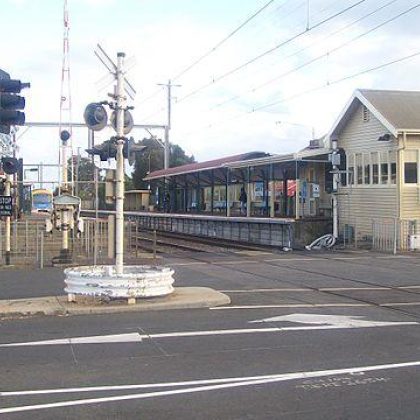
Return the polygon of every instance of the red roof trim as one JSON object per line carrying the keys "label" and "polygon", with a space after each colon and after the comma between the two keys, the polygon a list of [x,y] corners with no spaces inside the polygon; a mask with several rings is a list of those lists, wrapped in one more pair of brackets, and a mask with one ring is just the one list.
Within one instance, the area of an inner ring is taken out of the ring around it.
{"label": "red roof trim", "polygon": [[230,156],[225,157],[208,161],[202,162],[193,163],[171,168],[166,170],[164,169],[151,172],[148,176],[143,179],[147,180],[154,179],[164,177],[169,177],[171,176],[201,171],[219,168],[226,163],[234,162],[252,159],[262,157],[268,156],[268,153],[260,152],[250,152],[241,154]]}

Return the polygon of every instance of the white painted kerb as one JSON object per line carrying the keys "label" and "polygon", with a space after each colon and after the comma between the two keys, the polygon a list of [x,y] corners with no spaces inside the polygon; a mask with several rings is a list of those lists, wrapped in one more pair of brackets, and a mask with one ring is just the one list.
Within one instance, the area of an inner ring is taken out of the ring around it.
{"label": "white painted kerb", "polygon": [[173,284],[174,280],[172,276],[175,272],[168,267],[150,266],[141,265],[143,266],[124,266],[122,274],[117,274],[114,266],[85,266],[68,268],[64,270],[66,287],[65,292],[69,294],[93,296],[104,296],[112,298],[137,298],[154,297],[168,295],[174,291]]}

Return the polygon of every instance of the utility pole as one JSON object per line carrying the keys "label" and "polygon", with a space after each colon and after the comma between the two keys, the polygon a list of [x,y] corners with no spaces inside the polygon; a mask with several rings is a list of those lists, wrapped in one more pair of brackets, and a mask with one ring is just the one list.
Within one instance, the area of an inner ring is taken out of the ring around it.
{"label": "utility pole", "polygon": [[164,142],[164,169],[169,169],[170,153],[169,132],[171,128],[171,115],[172,93],[172,87],[181,87],[182,85],[173,85],[170,79],[167,84],[157,84],[160,86],[165,86],[167,89],[167,123],[165,127],[164,134],[165,135]]}

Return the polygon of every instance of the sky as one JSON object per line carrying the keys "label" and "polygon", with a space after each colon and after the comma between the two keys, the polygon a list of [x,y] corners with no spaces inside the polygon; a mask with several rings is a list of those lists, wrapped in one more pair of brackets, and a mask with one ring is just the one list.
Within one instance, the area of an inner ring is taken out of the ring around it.
{"label": "sky", "polygon": [[[84,109],[88,103],[107,99],[107,94],[112,91],[112,84],[104,88],[100,82],[108,72],[93,53],[98,42],[115,61],[117,52],[125,52],[127,59],[134,56],[135,64],[126,75],[137,91],[136,99],[128,102],[135,107],[133,114],[135,123],[165,125],[167,121],[167,90],[161,85],[170,81],[181,87],[173,87],[172,114],[170,140],[200,161],[257,150],[277,154],[294,152],[306,146],[314,131],[317,137],[327,133],[356,88],[420,90],[419,69],[420,55],[389,65],[388,63],[420,52],[420,2],[412,0],[113,0],[68,0],[70,28],[69,32],[72,117],[73,122],[82,122]],[[59,121],[62,56],[63,52],[63,0],[0,0],[1,37],[0,50],[0,67],[13,77],[32,84],[26,92],[26,120],[30,122]],[[32,128],[26,132],[21,127],[18,140],[19,154],[26,163],[58,163],[59,129]],[[87,146],[87,129],[73,129],[73,149],[83,154]],[[136,128],[131,134],[138,140],[149,136],[148,132]],[[97,142],[105,140],[113,133],[109,128],[97,134]],[[162,139],[162,130],[152,130],[152,134]],[[383,64],[381,69],[368,71]]]}

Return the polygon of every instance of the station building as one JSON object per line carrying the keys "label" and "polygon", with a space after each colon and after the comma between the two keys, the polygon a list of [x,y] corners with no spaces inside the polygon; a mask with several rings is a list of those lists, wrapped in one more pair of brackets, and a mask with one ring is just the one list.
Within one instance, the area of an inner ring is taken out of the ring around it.
{"label": "station building", "polygon": [[419,233],[417,223],[420,219],[420,92],[409,91],[356,90],[330,131],[329,138],[337,140],[337,145],[345,151],[346,162],[345,166],[346,172],[342,175],[338,193],[340,230],[350,236],[356,234],[362,238],[374,235],[375,225],[379,226],[394,223],[400,225],[398,235],[407,238]]}
{"label": "station building", "polygon": [[401,228],[399,232],[401,242],[420,233],[420,189],[420,92],[408,91],[356,90],[328,133],[324,138],[311,140],[305,149],[291,154],[277,155],[260,152],[253,152],[151,172],[145,180],[158,182],[155,210],[166,214],[197,215],[253,221],[264,220],[284,223],[292,230],[293,241],[302,244],[332,231],[332,208],[333,168],[329,160],[334,146],[342,158],[337,170],[338,188],[337,194],[339,229],[340,236],[349,239],[371,240],[375,235],[375,224],[398,223]]}

